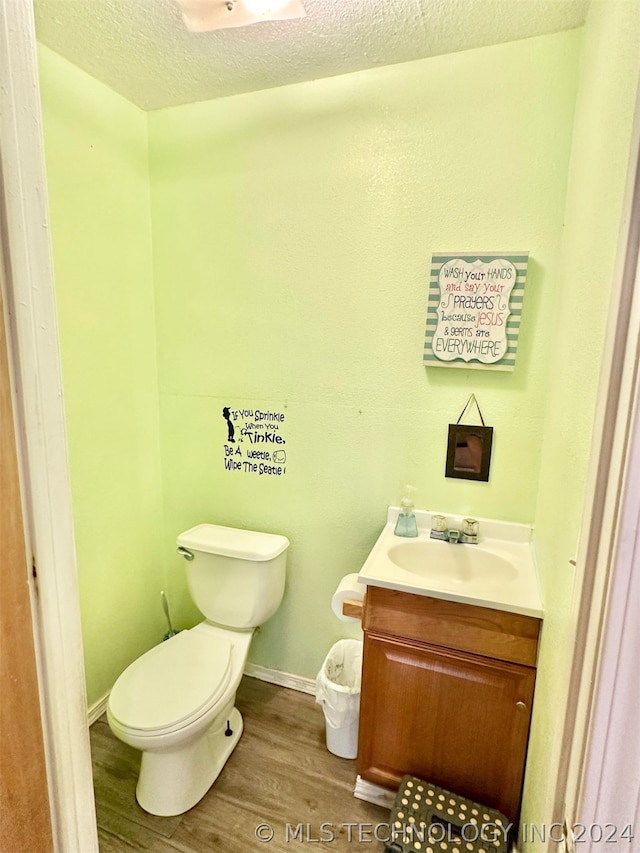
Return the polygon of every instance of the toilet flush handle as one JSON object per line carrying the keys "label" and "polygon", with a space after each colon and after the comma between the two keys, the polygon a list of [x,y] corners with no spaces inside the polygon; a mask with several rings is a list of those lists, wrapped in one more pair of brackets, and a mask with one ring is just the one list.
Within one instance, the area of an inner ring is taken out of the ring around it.
{"label": "toilet flush handle", "polygon": [[177,547],[177,552],[185,558],[186,560],[191,561],[193,560],[195,555],[187,549],[181,546]]}

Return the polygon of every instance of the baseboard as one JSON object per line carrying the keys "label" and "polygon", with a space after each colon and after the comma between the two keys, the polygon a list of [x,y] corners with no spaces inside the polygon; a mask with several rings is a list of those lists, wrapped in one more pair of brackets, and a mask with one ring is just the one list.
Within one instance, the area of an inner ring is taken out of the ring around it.
{"label": "baseboard", "polygon": [[252,663],[246,663],[244,674],[250,677],[280,686],[295,690],[299,692],[315,695],[315,679],[305,677],[284,672]]}
{"label": "baseboard", "polygon": [[88,708],[88,725],[90,726],[106,711],[109,697],[109,691],[104,696]]}
{"label": "baseboard", "polygon": [[353,795],[356,798],[390,809],[394,803],[396,792],[367,781],[359,775],[356,778],[356,782]]}

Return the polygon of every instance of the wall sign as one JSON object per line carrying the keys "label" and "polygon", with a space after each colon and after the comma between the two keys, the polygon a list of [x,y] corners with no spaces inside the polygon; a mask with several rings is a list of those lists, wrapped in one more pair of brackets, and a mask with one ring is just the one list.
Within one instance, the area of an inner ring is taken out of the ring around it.
{"label": "wall sign", "polygon": [[509,371],[514,369],[528,259],[528,252],[510,253],[435,253],[432,258],[423,362],[428,366],[486,369]]}
{"label": "wall sign", "polygon": [[235,409],[226,405],[222,410],[222,417],[225,421],[224,430],[226,437],[223,444],[224,452],[224,466],[227,471],[238,472],[270,477],[282,477],[287,471],[287,441],[283,433],[285,418],[284,412],[248,407]]}

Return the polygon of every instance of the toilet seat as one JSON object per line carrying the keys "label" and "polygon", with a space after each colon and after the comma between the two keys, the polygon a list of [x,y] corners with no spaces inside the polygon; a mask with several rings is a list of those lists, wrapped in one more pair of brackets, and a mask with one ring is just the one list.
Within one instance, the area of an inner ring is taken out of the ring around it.
{"label": "toilet seat", "polygon": [[121,675],[112,689],[109,700],[109,717],[123,728],[141,735],[159,735],[183,728],[201,717],[216,703],[227,687],[231,676],[231,643],[219,636],[195,630],[182,632],[153,648],[131,664]]}

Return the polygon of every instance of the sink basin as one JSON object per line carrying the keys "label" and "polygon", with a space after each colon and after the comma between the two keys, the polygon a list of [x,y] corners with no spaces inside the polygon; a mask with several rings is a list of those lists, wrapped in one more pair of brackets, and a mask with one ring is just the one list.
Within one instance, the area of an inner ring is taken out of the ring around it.
{"label": "sink basin", "polygon": [[388,557],[397,567],[428,580],[439,583],[466,584],[471,582],[490,583],[508,583],[516,580],[518,573],[515,567],[505,559],[494,554],[469,546],[433,541],[410,541],[392,546],[388,551]]}
{"label": "sink basin", "polygon": [[[399,591],[471,604],[540,618],[543,614],[531,542],[532,528],[528,525],[481,518],[478,544],[455,544],[430,538],[433,513],[415,509],[419,537],[404,540],[394,534],[399,509],[393,507],[388,510],[387,521],[359,573],[359,582],[368,585],[380,586]],[[460,530],[465,518],[448,514],[449,527]]]}

